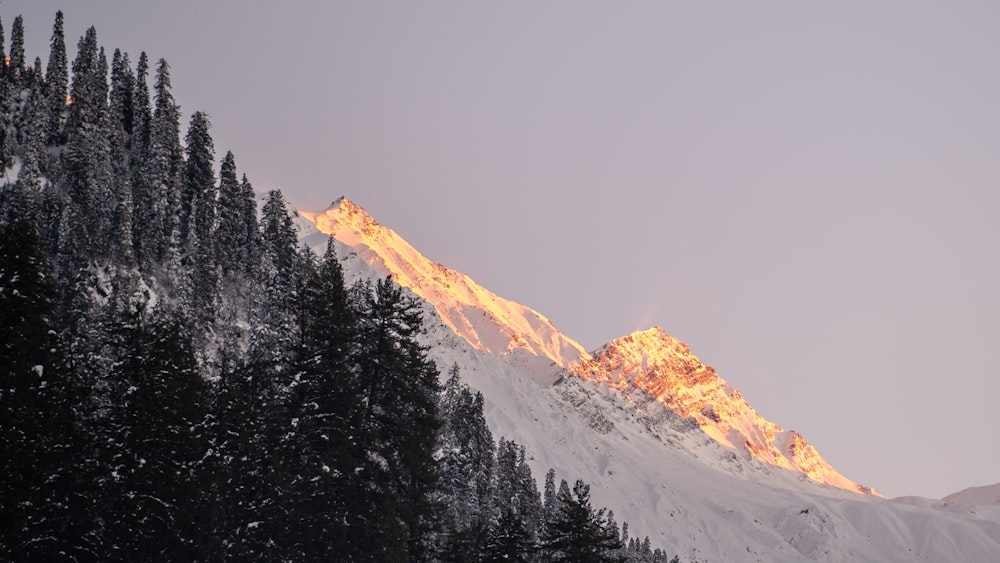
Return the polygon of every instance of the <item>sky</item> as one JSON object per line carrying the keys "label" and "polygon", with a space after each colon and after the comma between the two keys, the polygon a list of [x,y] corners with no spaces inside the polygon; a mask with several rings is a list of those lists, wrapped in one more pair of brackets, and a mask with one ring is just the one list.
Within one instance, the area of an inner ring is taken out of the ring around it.
{"label": "sky", "polygon": [[683,340],[767,418],[804,435],[844,475],[888,494],[940,497],[970,486],[1000,482],[997,405],[1000,388],[1000,255],[1000,3],[992,1],[762,2],[418,1],[248,3],[236,0],[96,1],[2,0],[0,13],[8,40],[15,15],[25,16],[27,58],[47,60],[54,13],[63,9],[70,60],[86,27],[95,25],[102,46],[169,61],[175,97],[185,116],[198,110],[209,113],[219,160],[228,149],[259,191],[280,188],[297,208],[319,211],[344,194],[433,260],[465,273],[495,293],[534,308],[587,348],[656,324]]}

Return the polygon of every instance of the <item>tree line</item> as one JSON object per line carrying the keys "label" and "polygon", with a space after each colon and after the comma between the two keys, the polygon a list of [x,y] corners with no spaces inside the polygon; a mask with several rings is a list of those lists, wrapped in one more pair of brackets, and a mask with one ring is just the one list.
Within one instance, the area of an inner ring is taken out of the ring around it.
{"label": "tree line", "polygon": [[458,365],[444,379],[418,339],[422,326],[420,304],[388,279],[347,286],[332,240],[321,257],[299,245],[289,206],[279,191],[268,192],[259,211],[254,189],[229,151],[217,162],[209,118],[201,111],[192,114],[182,142],[179,107],[171,95],[170,66],[161,58],[152,70],[145,52],[133,67],[128,54],[115,49],[110,64],[93,26],[80,38],[72,65],[68,63],[61,11],[55,17],[47,66],[25,59],[23,19],[14,19],[8,55],[0,21],[0,281],[0,560],[21,561],[667,561],[664,554],[620,528],[610,512],[592,507],[587,483],[559,483],[550,469],[540,493],[521,445],[491,436],[483,414],[483,396],[462,384]]}

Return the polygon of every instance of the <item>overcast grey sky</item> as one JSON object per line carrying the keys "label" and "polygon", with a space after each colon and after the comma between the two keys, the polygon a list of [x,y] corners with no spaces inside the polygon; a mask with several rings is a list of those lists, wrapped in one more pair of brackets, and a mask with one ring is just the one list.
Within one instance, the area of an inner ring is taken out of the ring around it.
{"label": "overcast grey sky", "polygon": [[997,421],[1000,284],[1000,3],[916,1],[836,2],[320,2],[3,0],[0,10],[8,40],[15,15],[26,17],[28,56],[46,59],[54,12],[63,9],[71,61],[84,28],[95,24],[102,46],[170,61],[175,95],[186,116],[198,109],[211,115],[218,156],[231,149],[258,190],[280,187],[296,207],[319,210],[341,194],[350,197],[432,259],[464,272],[494,292],[535,308],[587,348],[656,323],[685,341],[768,418],[801,433],[844,475],[893,495],[941,496],[969,486],[1000,481]]}

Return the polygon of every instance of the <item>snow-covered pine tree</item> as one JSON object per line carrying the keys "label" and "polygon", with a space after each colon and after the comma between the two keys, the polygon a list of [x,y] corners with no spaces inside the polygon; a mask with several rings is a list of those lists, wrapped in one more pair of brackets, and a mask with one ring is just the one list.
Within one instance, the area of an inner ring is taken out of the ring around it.
{"label": "snow-covered pine tree", "polygon": [[414,298],[403,295],[402,289],[394,284],[390,276],[377,282],[358,305],[360,316],[359,363],[362,392],[358,444],[365,461],[352,476],[349,504],[351,535],[345,557],[419,561],[428,559],[435,512],[431,497],[438,477],[433,452],[440,425],[437,408],[439,386],[437,370],[415,338],[422,325],[420,309]]}
{"label": "snow-covered pine tree", "polygon": [[348,499],[353,473],[367,461],[357,442],[361,389],[356,367],[357,317],[350,303],[339,261],[331,238],[324,255],[303,288],[303,340],[300,361],[290,397],[289,414],[295,422],[282,444],[281,453],[290,491],[285,500],[285,539],[289,556],[301,560],[337,560],[354,532],[349,526]]}
{"label": "snow-covered pine tree", "polygon": [[60,145],[65,143],[65,138],[63,132],[63,125],[66,118],[67,106],[66,100],[69,86],[68,61],[64,32],[64,20],[62,11],[57,11],[50,42],[50,51],[45,73],[45,94],[47,102],[47,142],[52,145]]}
{"label": "snow-covered pine tree", "polygon": [[214,165],[214,143],[210,133],[211,123],[203,112],[195,112],[191,118],[186,137],[186,161],[183,188],[181,193],[180,226],[182,251],[186,256],[185,262],[191,275],[191,308],[197,319],[203,326],[207,326],[214,320],[218,304],[220,282],[215,239],[217,219],[218,193],[215,182]]}
{"label": "snow-covered pine tree", "polygon": [[18,15],[13,22],[11,30],[11,40],[10,57],[7,69],[11,82],[17,86],[21,85],[26,66],[26,61],[24,47],[24,24],[22,15]]}
{"label": "snow-covered pine tree", "polygon": [[149,192],[142,197],[149,198],[152,205],[150,223],[135,225],[144,236],[156,262],[166,266],[169,283],[176,289],[185,276],[180,270],[180,239],[179,224],[180,194],[183,164],[183,151],[180,143],[179,124],[180,112],[171,92],[170,66],[163,58],[157,63],[155,85],[155,106],[150,127],[150,144],[141,188]]}
{"label": "snow-covered pine tree", "polygon": [[438,444],[440,480],[438,492],[441,504],[445,509],[442,517],[445,536],[444,542],[448,560],[463,560],[472,555],[481,553],[485,547],[487,535],[494,520],[492,502],[495,444],[484,417],[482,393],[474,393],[461,381],[459,365],[455,364],[449,370],[441,401],[442,428]]}
{"label": "snow-covered pine tree", "polygon": [[571,493],[565,481],[561,482],[555,505],[554,515],[545,522],[542,538],[541,551],[546,561],[582,563],[601,563],[619,560],[616,555],[622,547],[618,535],[608,529],[604,509],[595,511],[590,503],[589,485],[578,479],[574,485]]}
{"label": "snow-covered pine tree", "polygon": [[116,49],[113,54],[109,110],[107,114],[107,124],[104,128],[109,134],[109,151],[111,170],[110,183],[113,205],[109,235],[109,255],[113,263],[126,268],[133,268],[135,264],[132,241],[134,207],[132,182],[128,150],[132,115],[132,99],[134,88],[134,80],[127,55]]}

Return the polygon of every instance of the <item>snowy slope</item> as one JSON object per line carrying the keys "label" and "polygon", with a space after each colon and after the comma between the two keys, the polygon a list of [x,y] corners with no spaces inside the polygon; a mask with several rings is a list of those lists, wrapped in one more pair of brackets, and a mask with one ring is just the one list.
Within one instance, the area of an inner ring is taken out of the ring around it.
{"label": "snowy slope", "polygon": [[[798,436],[767,424],[729,387],[679,343],[657,329],[612,342],[591,358],[538,314],[477,287],[467,277],[425,260],[410,245],[342,198],[327,213],[302,213],[298,223],[303,241],[319,250],[326,242],[320,230],[334,232],[348,283],[392,273],[397,281],[425,299],[425,331],[421,338],[442,370],[457,362],[467,383],[485,395],[487,419],[494,433],[525,444],[536,479],[554,467],[558,478],[581,478],[592,484],[593,503],[613,509],[619,521],[628,521],[633,536],[650,535],[653,543],[692,561],[1000,561],[1000,507],[971,507],[923,499],[885,500],[844,490],[851,482],[822,485],[804,475],[805,461],[785,452]],[[734,442],[751,437],[767,450],[769,444],[779,451],[768,464]],[[660,377],[671,392],[665,398],[640,380]],[[683,371],[642,371],[652,365],[683,367]],[[793,471],[776,466],[775,462],[799,466]],[[775,439],[765,438],[768,427]],[[609,360],[616,353],[622,362]]]}
{"label": "snowy slope", "polygon": [[990,485],[971,487],[944,497],[942,501],[957,503],[969,506],[984,506],[995,505],[1000,506],[1000,483]]}

